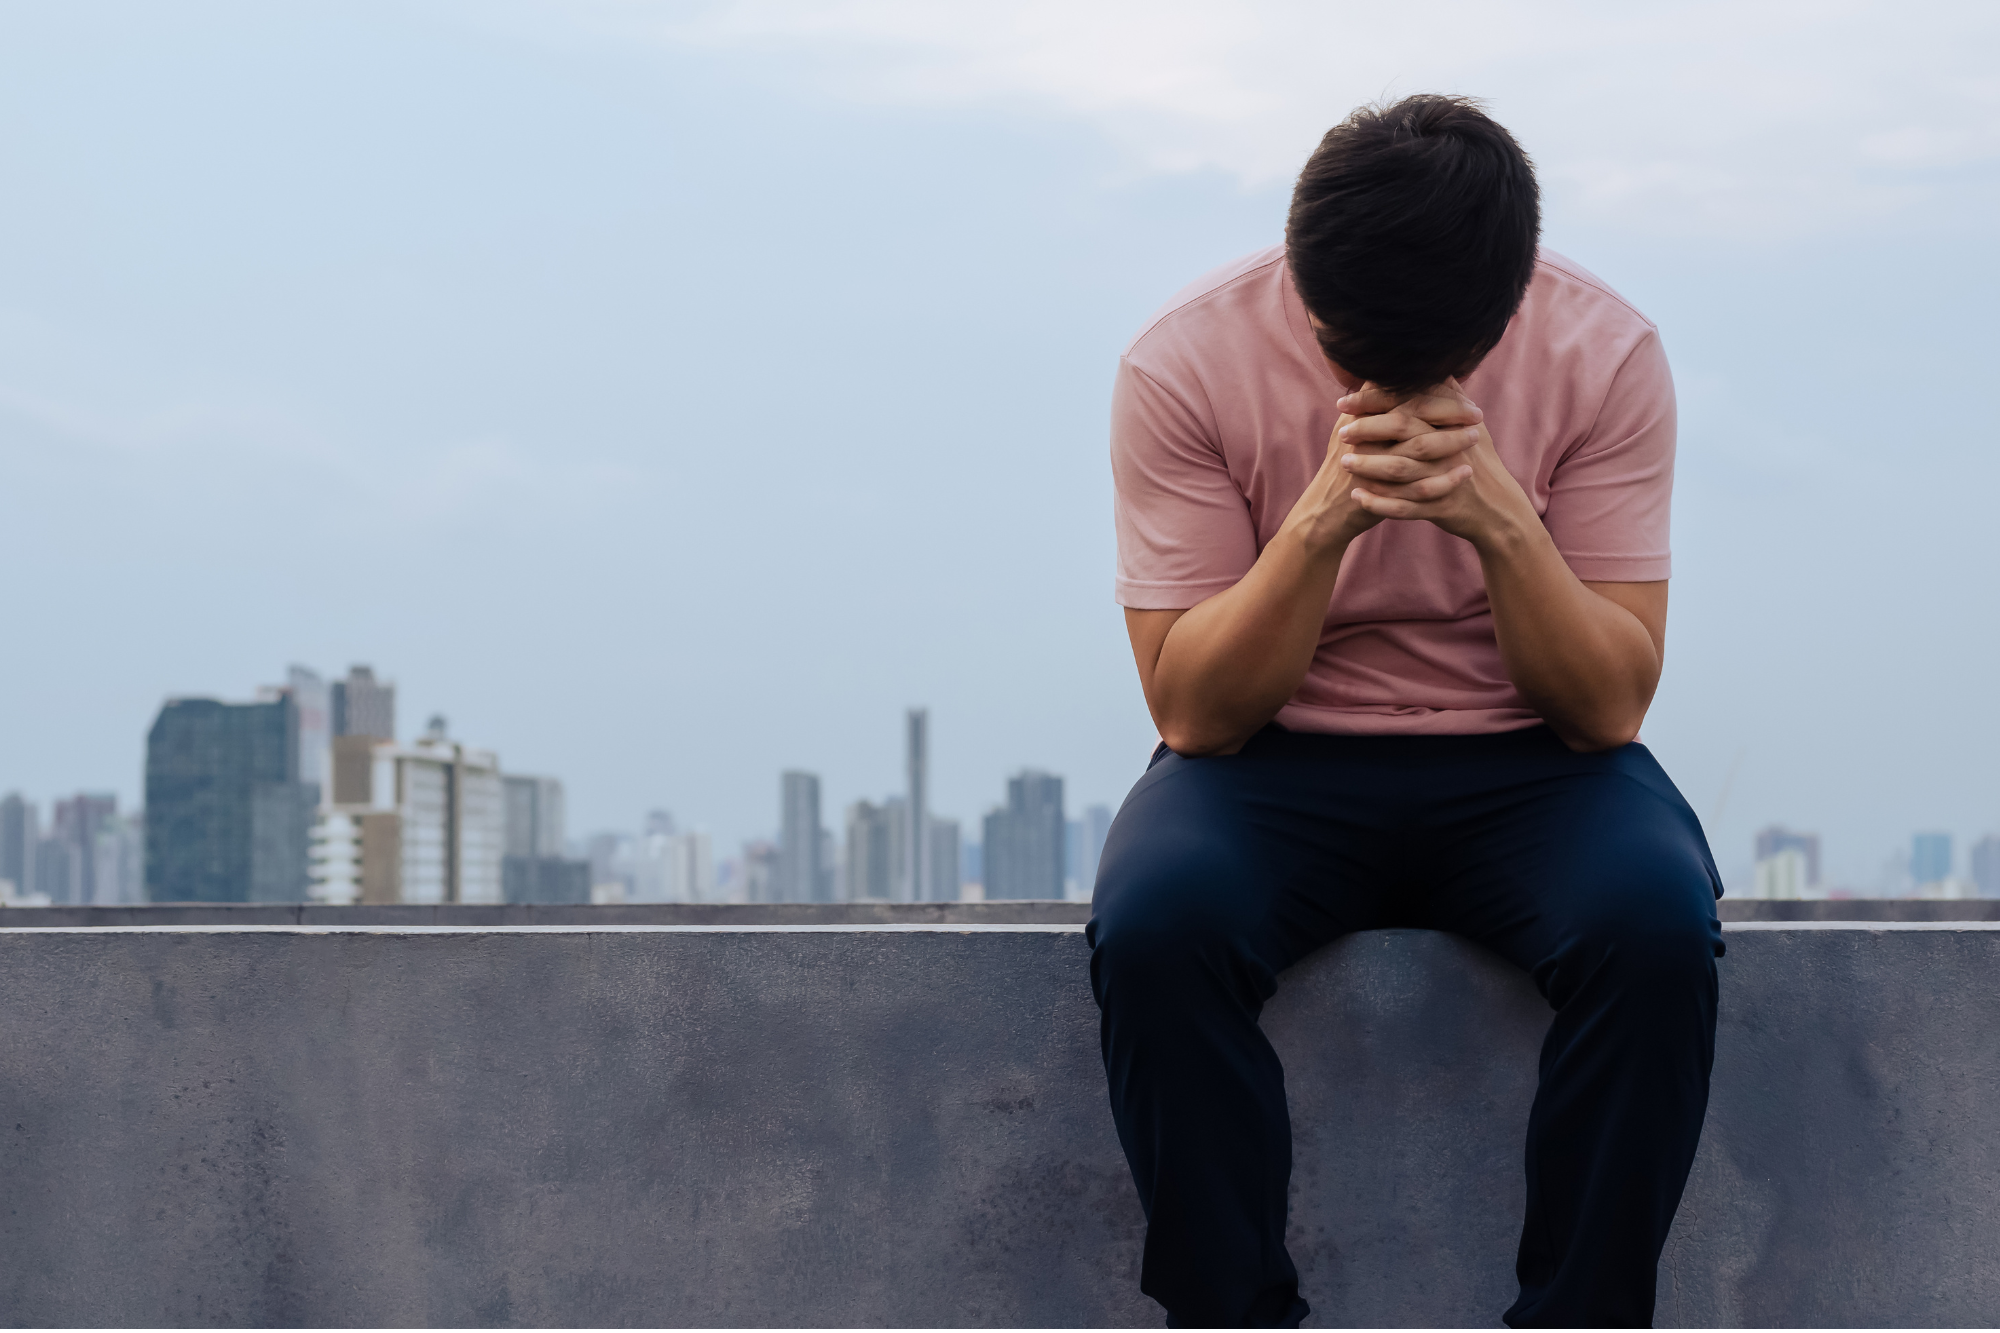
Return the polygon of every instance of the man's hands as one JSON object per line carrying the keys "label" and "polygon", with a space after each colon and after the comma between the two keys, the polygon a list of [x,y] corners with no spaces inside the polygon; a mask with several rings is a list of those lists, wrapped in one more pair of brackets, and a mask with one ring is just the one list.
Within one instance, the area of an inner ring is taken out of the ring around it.
{"label": "man's hands", "polygon": [[1538,523],[1529,498],[1498,458],[1480,412],[1454,380],[1411,398],[1399,398],[1371,384],[1345,396],[1338,404],[1343,414],[1330,442],[1326,467],[1347,473],[1350,503],[1368,517],[1367,526],[1384,519],[1426,519],[1481,548],[1524,531],[1523,523]]}

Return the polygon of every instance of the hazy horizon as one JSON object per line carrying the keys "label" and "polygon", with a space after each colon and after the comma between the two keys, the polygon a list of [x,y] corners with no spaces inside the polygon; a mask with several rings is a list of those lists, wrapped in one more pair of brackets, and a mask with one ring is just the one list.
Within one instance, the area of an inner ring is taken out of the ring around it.
{"label": "hazy horizon", "polygon": [[1644,734],[1704,820],[1727,876],[1747,870],[1752,831],[1774,821],[1823,834],[1829,880],[1866,889],[1915,830],[2000,833],[2000,706],[1986,682],[2000,636],[1979,595],[2000,562],[1987,497],[2000,476],[1980,410],[1958,405],[1988,377],[2000,86],[1979,64],[2000,19],[1975,6],[1445,5],[1418,18],[1273,0],[1222,9],[1028,3],[963,13],[896,1],[679,5],[605,4],[10,3],[0,24],[0,552],[16,571],[0,692],[0,785],[41,801],[89,788],[137,804],[146,727],[169,694],[245,699],[297,662],[331,677],[362,661],[398,683],[402,734],[443,712],[457,737],[567,785],[572,833],[633,827],[655,806],[712,833],[718,857],[775,827],[780,770],[818,771],[829,825],[849,801],[900,790],[902,710],[931,709],[933,809],[975,825],[1022,766],[1064,775],[1071,809],[1121,799],[1153,742],[1113,601],[1105,417],[1114,358],[1150,312],[1196,275],[1278,239],[1290,173],[1320,131],[1362,100],[1431,88],[1483,96],[1539,161],[1549,244],[1611,283],[1661,327],[1681,399],[1667,675]]}

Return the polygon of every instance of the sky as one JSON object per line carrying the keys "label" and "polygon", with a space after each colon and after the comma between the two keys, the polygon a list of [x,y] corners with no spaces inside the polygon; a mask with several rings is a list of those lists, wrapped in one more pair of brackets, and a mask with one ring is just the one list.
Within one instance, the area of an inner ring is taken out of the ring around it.
{"label": "sky", "polygon": [[442,712],[457,737],[567,785],[572,833],[631,827],[659,807],[731,848],[774,827],[780,769],[820,772],[825,815],[900,789],[902,709],[931,709],[934,810],[975,822],[1024,765],[1064,774],[1071,808],[1121,799],[1154,742],[1114,603],[1105,420],[1115,357],[1152,310],[1200,273],[1278,239],[1291,176],[1320,133],[1358,103],[1423,90],[1479,95],[1536,157],[1545,191],[1545,242],[1603,277],[1658,323],[1676,372],[1682,421],[1667,670],[1644,735],[1705,821],[1727,877],[1747,876],[1753,830],[1774,820],[1823,833],[1833,881],[1878,888],[1915,830],[2000,833],[1996,491],[1992,392],[2000,166],[2000,10],[1979,5],[1336,3],[547,3],[513,0],[261,4],[0,0],[0,784],[42,800],[87,788],[139,803],[145,731],[166,696],[249,697],[296,661],[332,675],[359,661],[397,682],[403,734]]}

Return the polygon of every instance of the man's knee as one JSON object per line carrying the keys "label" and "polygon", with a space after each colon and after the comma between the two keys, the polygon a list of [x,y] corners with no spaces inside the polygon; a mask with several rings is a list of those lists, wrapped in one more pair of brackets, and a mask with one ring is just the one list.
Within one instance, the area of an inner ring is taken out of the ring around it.
{"label": "man's knee", "polygon": [[1690,987],[1712,992],[1716,976],[1715,961],[1723,949],[1711,882],[1704,866],[1692,858],[1654,858],[1628,867],[1581,909],[1566,933],[1572,972],[1604,970],[1624,984],[1662,993]]}
{"label": "man's knee", "polygon": [[1245,858],[1220,840],[1191,837],[1185,832],[1157,830],[1108,845],[1101,864],[1088,936],[1092,949],[1092,974],[1101,1003],[1109,988],[1123,986],[1154,994],[1186,983],[1219,965],[1234,969],[1244,957],[1255,922],[1255,887],[1245,882]]}

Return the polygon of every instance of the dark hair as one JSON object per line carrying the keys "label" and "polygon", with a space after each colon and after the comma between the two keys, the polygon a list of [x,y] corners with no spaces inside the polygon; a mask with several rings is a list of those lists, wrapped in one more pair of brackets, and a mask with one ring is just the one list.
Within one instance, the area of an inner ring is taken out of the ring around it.
{"label": "dark hair", "polygon": [[1298,177],[1286,226],[1286,249],[1293,282],[1307,309],[1320,321],[1319,342],[1326,355],[1349,373],[1399,392],[1414,392],[1470,371],[1501,339],[1533,276],[1540,222],[1539,195],[1531,161],[1515,139],[1471,99],[1423,93],[1390,105],[1361,107],[1326,134]]}

